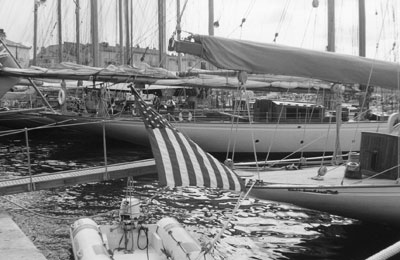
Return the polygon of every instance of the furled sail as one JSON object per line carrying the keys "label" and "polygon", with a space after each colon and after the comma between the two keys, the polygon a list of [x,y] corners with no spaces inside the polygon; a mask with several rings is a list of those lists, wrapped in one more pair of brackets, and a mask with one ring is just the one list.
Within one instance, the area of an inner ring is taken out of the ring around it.
{"label": "furled sail", "polygon": [[162,68],[152,67],[145,63],[141,63],[136,66],[118,66],[110,65],[105,68],[93,67],[67,62],[63,62],[51,68],[32,67],[24,69],[21,69],[9,66],[0,67],[0,79],[3,77],[22,77],[41,78],[60,79],[83,80],[91,80],[113,82],[133,82],[153,83],[158,79],[175,79],[178,77],[175,73]]}
{"label": "furled sail", "polygon": [[200,186],[230,190],[240,191],[244,190],[244,182],[229,168],[221,163],[215,158],[201,149],[197,144],[178,130],[152,108],[148,106],[133,87],[132,91],[138,102],[138,109],[149,135],[150,142],[156,163],[160,184],[164,186],[176,187],[177,186]]}
{"label": "furled sail", "polygon": [[170,50],[196,55],[208,61],[219,68],[241,71],[245,71],[249,73],[285,75],[319,79],[331,82],[340,83],[357,84],[377,86],[390,89],[396,89],[398,84],[400,69],[400,65],[396,63],[379,60],[375,60],[362,57],[304,49],[275,44],[258,43],[249,41],[228,39],[219,37],[199,35],[193,36],[194,42],[188,41],[173,42],[169,47]]}

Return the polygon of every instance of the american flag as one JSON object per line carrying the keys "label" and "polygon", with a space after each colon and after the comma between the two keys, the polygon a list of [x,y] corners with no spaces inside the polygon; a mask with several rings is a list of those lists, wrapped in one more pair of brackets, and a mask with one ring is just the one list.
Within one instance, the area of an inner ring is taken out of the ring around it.
{"label": "american flag", "polygon": [[148,106],[136,91],[131,87],[136,98],[139,112],[142,117],[146,128],[148,132],[154,158],[155,158],[158,174],[160,184],[164,186],[176,187],[177,186],[192,186],[218,188],[228,190],[243,191],[245,186],[243,181],[229,168],[222,164],[214,157],[200,148],[197,144],[178,130],[170,123],[152,108]]}

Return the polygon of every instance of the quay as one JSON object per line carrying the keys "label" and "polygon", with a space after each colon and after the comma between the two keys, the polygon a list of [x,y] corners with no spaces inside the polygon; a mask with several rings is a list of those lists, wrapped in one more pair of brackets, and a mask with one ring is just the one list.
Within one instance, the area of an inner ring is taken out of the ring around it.
{"label": "quay", "polygon": [[25,235],[17,225],[12,219],[10,215],[3,210],[0,209],[0,249],[1,259],[14,260],[47,260],[44,256]]}
{"label": "quay", "polygon": [[146,160],[143,160],[126,163],[113,164],[108,166],[92,167],[83,169],[75,170],[62,171],[51,173],[45,173],[19,178],[0,181],[0,195],[8,195],[26,192],[55,188],[65,186],[72,186],[78,184],[93,182],[98,182],[129,177],[134,177],[152,174],[156,174],[156,168],[154,159],[150,159]]}

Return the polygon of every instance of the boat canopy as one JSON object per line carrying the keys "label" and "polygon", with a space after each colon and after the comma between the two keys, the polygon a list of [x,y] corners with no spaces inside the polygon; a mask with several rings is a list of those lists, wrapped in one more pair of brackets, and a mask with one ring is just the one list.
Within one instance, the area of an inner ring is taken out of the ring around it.
{"label": "boat canopy", "polygon": [[221,69],[227,69],[257,74],[265,74],[286,75],[318,79],[335,83],[354,84],[377,86],[390,89],[396,89],[398,84],[400,65],[396,63],[362,57],[329,52],[317,51],[281,45],[275,44],[260,43],[248,41],[222,38],[213,36],[195,35],[193,37],[194,41],[182,41],[174,42],[169,46],[169,50],[196,55],[206,60]]}

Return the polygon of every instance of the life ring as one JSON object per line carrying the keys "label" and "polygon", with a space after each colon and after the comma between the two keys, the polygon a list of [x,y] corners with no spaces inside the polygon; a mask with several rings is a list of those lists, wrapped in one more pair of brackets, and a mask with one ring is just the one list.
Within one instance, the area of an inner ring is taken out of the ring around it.
{"label": "life ring", "polygon": [[[391,133],[392,133],[395,128],[398,128],[398,126],[397,126],[400,122],[400,114],[398,113],[394,113],[390,115],[388,119],[388,132]],[[397,127],[395,127],[396,125]]]}
{"label": "life ring", "polygon": [[192,119],[192,113],[189,111],[184,110],[186,111],[181,111],[178,116],[178,118],[180,122],[187,121],[191,121]]}
{"label": "life ring", "polygon": [[58,103],[61,105],[65,104],[66,98],[66,94],[64,89],[60,89],[59,93],[58,94]]}

